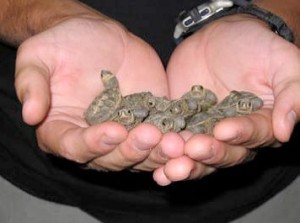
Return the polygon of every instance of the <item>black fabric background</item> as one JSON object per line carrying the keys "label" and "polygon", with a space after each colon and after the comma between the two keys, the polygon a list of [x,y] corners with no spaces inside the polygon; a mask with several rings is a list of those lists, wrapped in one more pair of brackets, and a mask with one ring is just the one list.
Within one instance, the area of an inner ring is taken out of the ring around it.
{"label": "black fabric background", "polygon": [[[14,66],[16,50],[0,44],[0,170],[0,174],[14,184],[33,195],[56,202],[80,207],[83,210],[106,223],[153,222],[200,222],[223,223],[233,219],[251,210],[278,192],[291,182],[300,173],[300,161],[299,142],[300,128],[296,129],[290,142],[280,149],[262,149],[254,162],[241,166],[222,170],[200,181],[182,182],[166,187],[159,187],[152,181],[151,174],[122,172],[118,173],[100,173],[82,170],[74,163],[45,154],[39,150],[36,144],[34,128],[23,124],[21,117],[21,107],[14,93]],[[165,64],[175,45],[172,41],[172,34],[177,13],[183,9],[199,3],[199,1],[152,0],[126,1],[113,0],[101,1],[86,0],[85,2],[101,11],[125,24],[131,31],[140,36],[155,47]]]}

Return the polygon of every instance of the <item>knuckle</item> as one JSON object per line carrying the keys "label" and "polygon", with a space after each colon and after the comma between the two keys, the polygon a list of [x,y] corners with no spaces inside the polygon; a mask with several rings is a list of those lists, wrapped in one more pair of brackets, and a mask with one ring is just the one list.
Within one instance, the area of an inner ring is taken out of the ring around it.
{"label": "knuckle", "polygon": [[124,155],[124,161],[129,164],[134,164],[142,161],[143,159],[143,158],[136,154],[137,155]]}
{"label": "knuckle", "polygon": [[221,147],[223,148],[220,149],[216,151],[218,152],[216,152],[214,157],[210,160],[210,163],[213,164],[218,165],[216,166],[224,165],[224,163],[228,163],[229,158],[230,160],[230,155],[226,148]]}

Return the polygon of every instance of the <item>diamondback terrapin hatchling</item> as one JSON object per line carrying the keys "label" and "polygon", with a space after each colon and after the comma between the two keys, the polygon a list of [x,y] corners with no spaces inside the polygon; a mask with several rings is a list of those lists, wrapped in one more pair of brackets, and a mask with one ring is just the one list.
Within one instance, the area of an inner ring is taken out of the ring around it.
{"label": "diamondback terrapin hatchling", "polygon": [[215,94],[210,90],[205,88],[201,85],[194,85],[190,88],[192,89],[186,93],[182,95],[181,99],[187,99],[190,104],[193,103],[197,105],[197,112],[205,111],[217,103],[217,98]]}
{"label": "diamondback terrapin hatchling", "polygon": [[102,92],[93,100],[84,114],[85,120],[91,125],[99,123],[110,120],[115,112],[118,110],[120,105],[122,101],[122,96],[119,87],[118,81],[115,75],[110,72],[111,71],[102,70],[101,73],[101,79],[104,86],[104,88]]}
{"label": "diamondback terrapin hatchling", "polygon": [[179,115],[185,118],[186,119],[194,115],[195,114],[206,110],[213,106],[217,102],[217,98],[213,92],[207,89],[203,88],[203,86],[199,85],[195,85],[193,86],[192,86],[191,90],[184,94],[180,99],[174,100],[171,101],[170,105],[166,111],[169,112],[174,115]]}
{"label": "diamondback terrapin hatchling", "polygon": [[157,127],[161,130],[162,133],[171,132],[178,132],[185,128],[185,124],[186,125],[184,117],[175,115],[173,116],[168,113],[164,112],[158,112],[148,116],[144,121],[144,123],[148,123],[153,125]]}
{"label": "diamondback terrapin hatchling", "polygon": [[165,113],[170,114],[170,116],[180,116],[186,119],[186,118],[190,117],[196,113],[197,111],[198,113],[198,106],[196,102],[197,101],[186,99],[177,99],[179,100],[175,100],[171,101],[171,102]]}
{"label": "diamondback terrapin hatchling", "polygon": [[263,106],[263,101],[258,97],[252,93],[243,91],[239,92],[237,91],[233,91],[218,104],[204,112],[200,112],[189,119],[187,121],[186,129],[191,131],[194,133],[211,134],[213,133],[213,129],[216,123],[222,119],[230,117],[246,115],[259,109]]}
{"label": "diamondback terrapin hatchling", "polygon": [[143,121],[150,113],[156,113],[157,111],[165,109],[168,105],[169,101],[164,97],[155,97],[152,93],[148,92],[140,92],[124,96],[122,101],[118,112],[114,116],[112,120],[118,122],[122,124],[129,130],[133,128]]}
{"label": "diamondback terrapin hatchling", "polygon": [[143,121],[148,115],[149,114],[149,110],[154,106],[154,96],[149,92],[142,92],[140,93],[135,93],[124,96],[118,110],[113,114],[112,122],[113,121],[115,121],[121,124],[122,124],[129,130],[133,128]]}
{"label": "diamondback terrapin hatchling", "polygon": [[111,120],[119,123],[125,126],[127,130],[130,130],[135,127],[139,124],[148,116],[149,112],[147,109],[140,107],[142,108],[129,109],[131,108],[123,108],[119,109],[116,113],[114,113],[113,117]]}
{"label": "diamondback terrapin hatchling", "polygon": [[121,107],[132,108],[139,108],[143,107],[148,110],[152,109],[155,105],[155,98],[151,92],[138,92],[140,93],[135,93],[124,96],[123,99]]}
{"label": "diamondback terrapin hatchling", "polygon": [[151,111],[150,110],[150,114],[153,114],[157,112],[163,112],[167,110],[171,104],[171,100],[170,100],[166,97],[154,97],[154,101],[155,105]]}
{"label": "diamondback terrapin hatchling", "polygon": [[243,115],[246,115],[251,113],[259,109],[263,106],[263,102],[261,98],[250,92],[242,91],[231,91],[229,95],[222,100],[218,105],[216,105],[217,109],[221,112],[223,116],[228,117]]}

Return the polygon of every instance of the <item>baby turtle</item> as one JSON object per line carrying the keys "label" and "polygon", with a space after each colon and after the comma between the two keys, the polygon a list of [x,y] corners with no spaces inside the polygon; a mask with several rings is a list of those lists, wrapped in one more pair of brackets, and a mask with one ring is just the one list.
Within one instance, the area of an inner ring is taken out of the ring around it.
{"label": "baby turtle", "polygon": [[128,95],[122,96],[116,76],[109,71],[103,70],[101,73],[101,79],[105,89],[93,100],[84,114],[86,121],[91,125],[107,121],[114,121],[123,125],[129,130],[133,128],[142,122],[152,124],[158,127],[163,133],[168,132],[178,132],[184,129],[190,130],[195,133],[200,133],[211,134],[216,123],[224,118],[249,114],[257,110],[263,106],[263,101],[255,95],[249,92],[241,91],[233,91],[217,105],[217,97],[213,92],[200,85],[194,85],[189,92],[183,94],[181,98],[174,100],[170,100],[166,97],[156,97],[150,92],[141,92]]}
{"label": "baby turtle", "polygon": [[99,123],[110,120],[115,112],[118,110],[122,101],[122,96],[119,87],[118,81],[115,75],[109,71],[103,70],[101,72],[101,79],[104,86],[104,90],[93,100],[84,114],[85,120],[91,125]]}
{"label": "baby turtle", "polygon": [[184,94],[181,98],[186,100],[190,103],[188,104],[196,104],[198,108],[198,112],[207,110],[208,109],[217,103],[217,98],[215,94],[210,90],[205,88],[201,85],[195,85],[193,86],[192,86],[190,91]]}
{"label": "baby turtle", "polygon": [[125,126],[126,128],[126,129],[130,130],[135,127],[140,123],[147,117],[149,112],[148,110],[144,108],[134,109],[123,108],[119,110],[118,111],[111,120],[119,123]]}
{"label": "baby turtle", "polygon": [[143,108],[149,111],[155,108],[155,98],[151,92],[141,92],[139,93],[135,93],[124,96],[122,101],[121,106],[123,108],[133,109],[138,109]]}
{"label": "baby turtle", "polygon": [[171,116],[180,116],[186,119],[187,118],[191,117],[191,116],[200,111],[199,108],[198,104],[196,101],[187,99],[180,99],[176,100],[172,100],[168,108],[165,112]]}
{"label": "baby turtle", "polygon": [[259,109],[263,106],[263,102],[261,98],[250,92],[242,91],[231,91],[229,95],[222,100],[216,107],[219,112],[221,112],[224,117],[231,117],[235,116],[246,115],[251,113]]}
{"label": "baby turtle", "polygon": [[163,112],[158,112],[148,116],[144,121],[144,123],[148,123],[153,125],[157,127],[161,130],[162,133],[171,132],[178,132],[185,128],[186,123],[184,118],[180,116],[173,116],[167,113]]}
{"label": "baby turtle", "polygon": [[180,99],[171,101],[170,105],[169,106],[166,111],[173,115],[181,116],[185,118],[185,119],[189,118],[197,113],[205,111],[217,103],[217,98],[215,94],[211,91],[207,89],[203,88],[203,86],[199,85],[194,85],[189,92],[185,93]]}
{"label": "baby turtle", "polygon": [[240,92],[236,91],[232,91],[226,98],[222,100],[219,104],[204,112],[201,112],[195,115],[188,120],[187,123],[186,129],[191,131],[194,133],[211,134],[213,133],[213,129],[216,123],[222,119],[230,117],[246,115],[251,113],[259,109],[263,106],[263,101],[258,97],[252,93],[243,91]]}
{"label": "baby turtle", "polygon": [[117,113],[114,117],[112,121],[118,122],[122,124],[129,130],[136,126],[144,120],[150,113],[154,113],[167,107],[169,102],[166,98],[162,97],[155,97],[152,93],[148,92],[141,92],[139,93],[134,93],[123,97],[120,107]]}
{"label": "baby turtle", "polygon": [[154,97],[154,101],[155,105],[151,111],[150,110],[150,114],[153,114],[157,112],[163,112],[167,110],[170,106],[172,102],[166,97]]}

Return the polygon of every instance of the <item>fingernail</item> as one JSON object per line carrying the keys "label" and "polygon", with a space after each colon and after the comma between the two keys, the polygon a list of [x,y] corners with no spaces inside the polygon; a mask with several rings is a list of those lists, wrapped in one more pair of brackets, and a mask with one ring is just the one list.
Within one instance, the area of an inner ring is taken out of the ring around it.
{"label": "fingernail", "polygon": [[165,160],[169,160],[168,159],[167,155],[163,152],[161,148],[158,148],[158,152],[160,157]]}
{"label": "fingernail", "polygon": [[214,158],[216,154],[215,148],[213,144],[212,144],[208,152],[207,151],[207,155],[204,159],[203,157],[203,161],[208,161]]}
{"label": "fingernail", "polygon": [[237,134],[233,136],[228,140],[226,141],[228,142],[232,142],[230,143],[238,144],[241,140],[241,136],[238,134]]}
{"label": "fingernail", "polygon": [[293,129],[294,126],[297,121],[297,116],[295,112],[294,111],[290,111],[287,116],[287,120],[288,126],[290,129]]}
{"label": "fingernail", "polygon": [[100,141],[102,143],[100,144],[105,144],[109,146],[117,145],[121,143],[121,140],[120,139],[116,137],[111,137],[106,135],[102,137]]}
{"label": "fingernail", "polygon": [[141,141],[141,140],[137,138],[139,137],[132,137],[132,142],[135,148],[142,151],[147,151],[152,149],[152,145],[150,143]]}
{"label": "fingernail", "polygon": [[23,103],[24,104],[27,100],[28,102],[29,97],[29,93],[27,92],[26,91],[20,99],[21,103]]}
{"label": "fingernail", "polygon": [[293,110],[289,112],[285,118],[281,121],[281,125],[282,125],[284,129],[283,132],[281,129],[280,133],[282,137],[281,140],[282,142],[289,141],[290,138],[293,131],[295,125],[297,121],[297,115]]}

